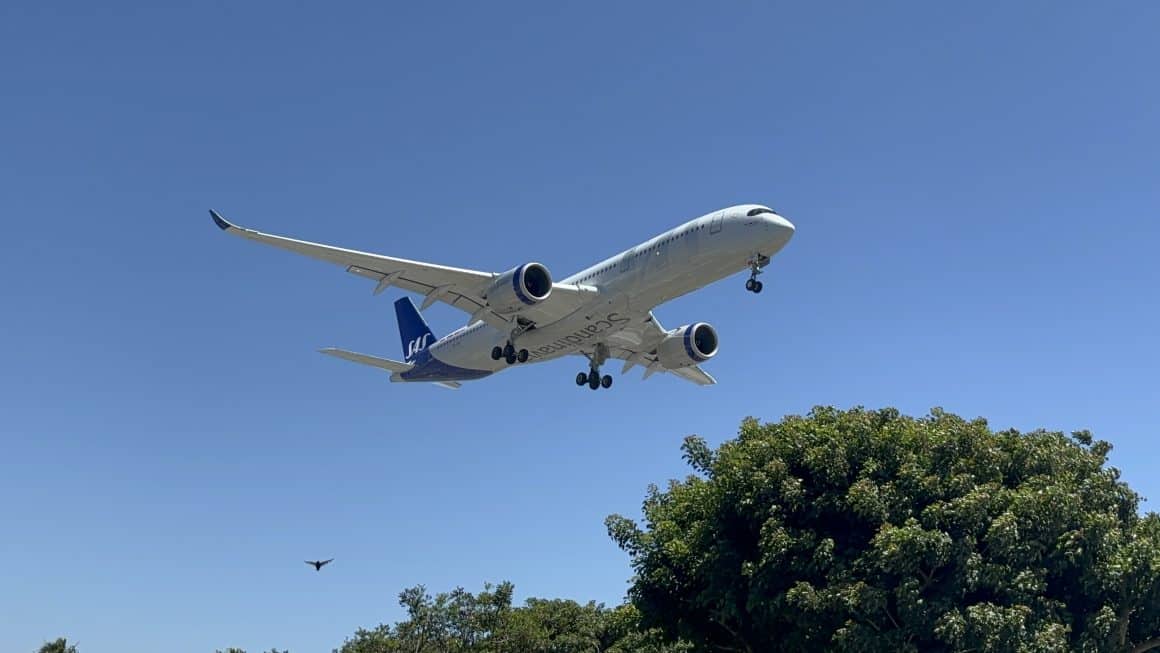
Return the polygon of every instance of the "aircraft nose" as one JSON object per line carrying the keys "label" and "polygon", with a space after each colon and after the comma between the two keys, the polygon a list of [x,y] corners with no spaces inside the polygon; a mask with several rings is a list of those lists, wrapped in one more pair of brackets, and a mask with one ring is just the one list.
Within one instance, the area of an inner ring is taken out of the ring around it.
{"label": "aircraft nose", "polygon": [[766,229],[777,239],[779,243],[784,245],[791,239],[795,232],[795,228],[793,224],[782,216],[775,214],[765,215]]}

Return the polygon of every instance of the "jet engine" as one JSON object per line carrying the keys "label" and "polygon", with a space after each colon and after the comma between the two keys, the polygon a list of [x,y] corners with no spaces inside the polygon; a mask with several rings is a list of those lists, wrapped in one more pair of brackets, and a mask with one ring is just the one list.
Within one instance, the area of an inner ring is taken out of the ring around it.
{"label": "jet engine", "polygon": [[542,302],[549,297],[553,283],[550,273],[544,265],[536,262],[531,262],[519,266],[496,277],[486,293],[487,306],[497,313],[511,313]]}
{"label": "jet engine", "polygon": [[714,356],[718,349],[718,334],[709,323],[696,323],[691,325],[686,325],[672,331],[662,340],[658,348],[658,357],[665,369],[677,369],[705,362]]}

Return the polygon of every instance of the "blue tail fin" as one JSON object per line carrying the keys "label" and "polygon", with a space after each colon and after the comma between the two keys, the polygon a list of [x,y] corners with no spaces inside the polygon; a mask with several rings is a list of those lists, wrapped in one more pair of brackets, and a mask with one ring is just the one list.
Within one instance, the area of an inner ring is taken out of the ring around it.
{"label": "blue tail fin", "polygon": [[404,297],[395,301],[395,308],[405,361],[411,363],[418,353],[435,342],[436,338],[410,298]]}

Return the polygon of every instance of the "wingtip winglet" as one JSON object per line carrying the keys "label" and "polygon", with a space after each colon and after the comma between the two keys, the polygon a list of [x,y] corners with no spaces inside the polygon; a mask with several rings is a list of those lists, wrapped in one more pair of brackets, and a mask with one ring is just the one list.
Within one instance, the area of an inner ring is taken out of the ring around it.
{"label": "wingtip winglet", "polygon": [[219,213],[212,209],[210,209],[209,212],[216,225],[222,230],[227,230],[234,225],[224,219]]}

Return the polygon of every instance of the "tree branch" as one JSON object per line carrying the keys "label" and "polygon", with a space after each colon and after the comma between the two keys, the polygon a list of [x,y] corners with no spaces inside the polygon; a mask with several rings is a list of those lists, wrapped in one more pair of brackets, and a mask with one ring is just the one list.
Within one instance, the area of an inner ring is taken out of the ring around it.
{"label": "tree branch", "polygon": [[901,630],[901,627],[890,611],[888,606],[884,607],[884,611],[896,629]]}
{"label": "tree branch", "polygon": [[1160,637],[1156,637],[1137,645],[1131,649],[1131,653],[1143,653],[1155,648],[1160,647]]}
{"label": "tree branch", "polygon": [[730,649],[723,647],[719,647],[728,650],[736,650],[740,651],[743,650],[752,653],[752,649],[746,640],[740,636],[737,632],[732,629],[723,622],[711,616],[710,620],[718,625],[723,629],[744,647],[744,649]]}
{"label": "tree branch", "polygon": [[919,568],[919,572],[923,579],[923,582],[919,590],[920,593],[924,592],[933,583],[935,574],[935,570],[933,569],[928,573],[923,571]]}
{"label": "tree branch", "polygon": [[1120,610],[1117,615],[1117,646],[1122,647],[1127,646],[1128,629],[1131,610],[1130,606],[1125,604]]}

